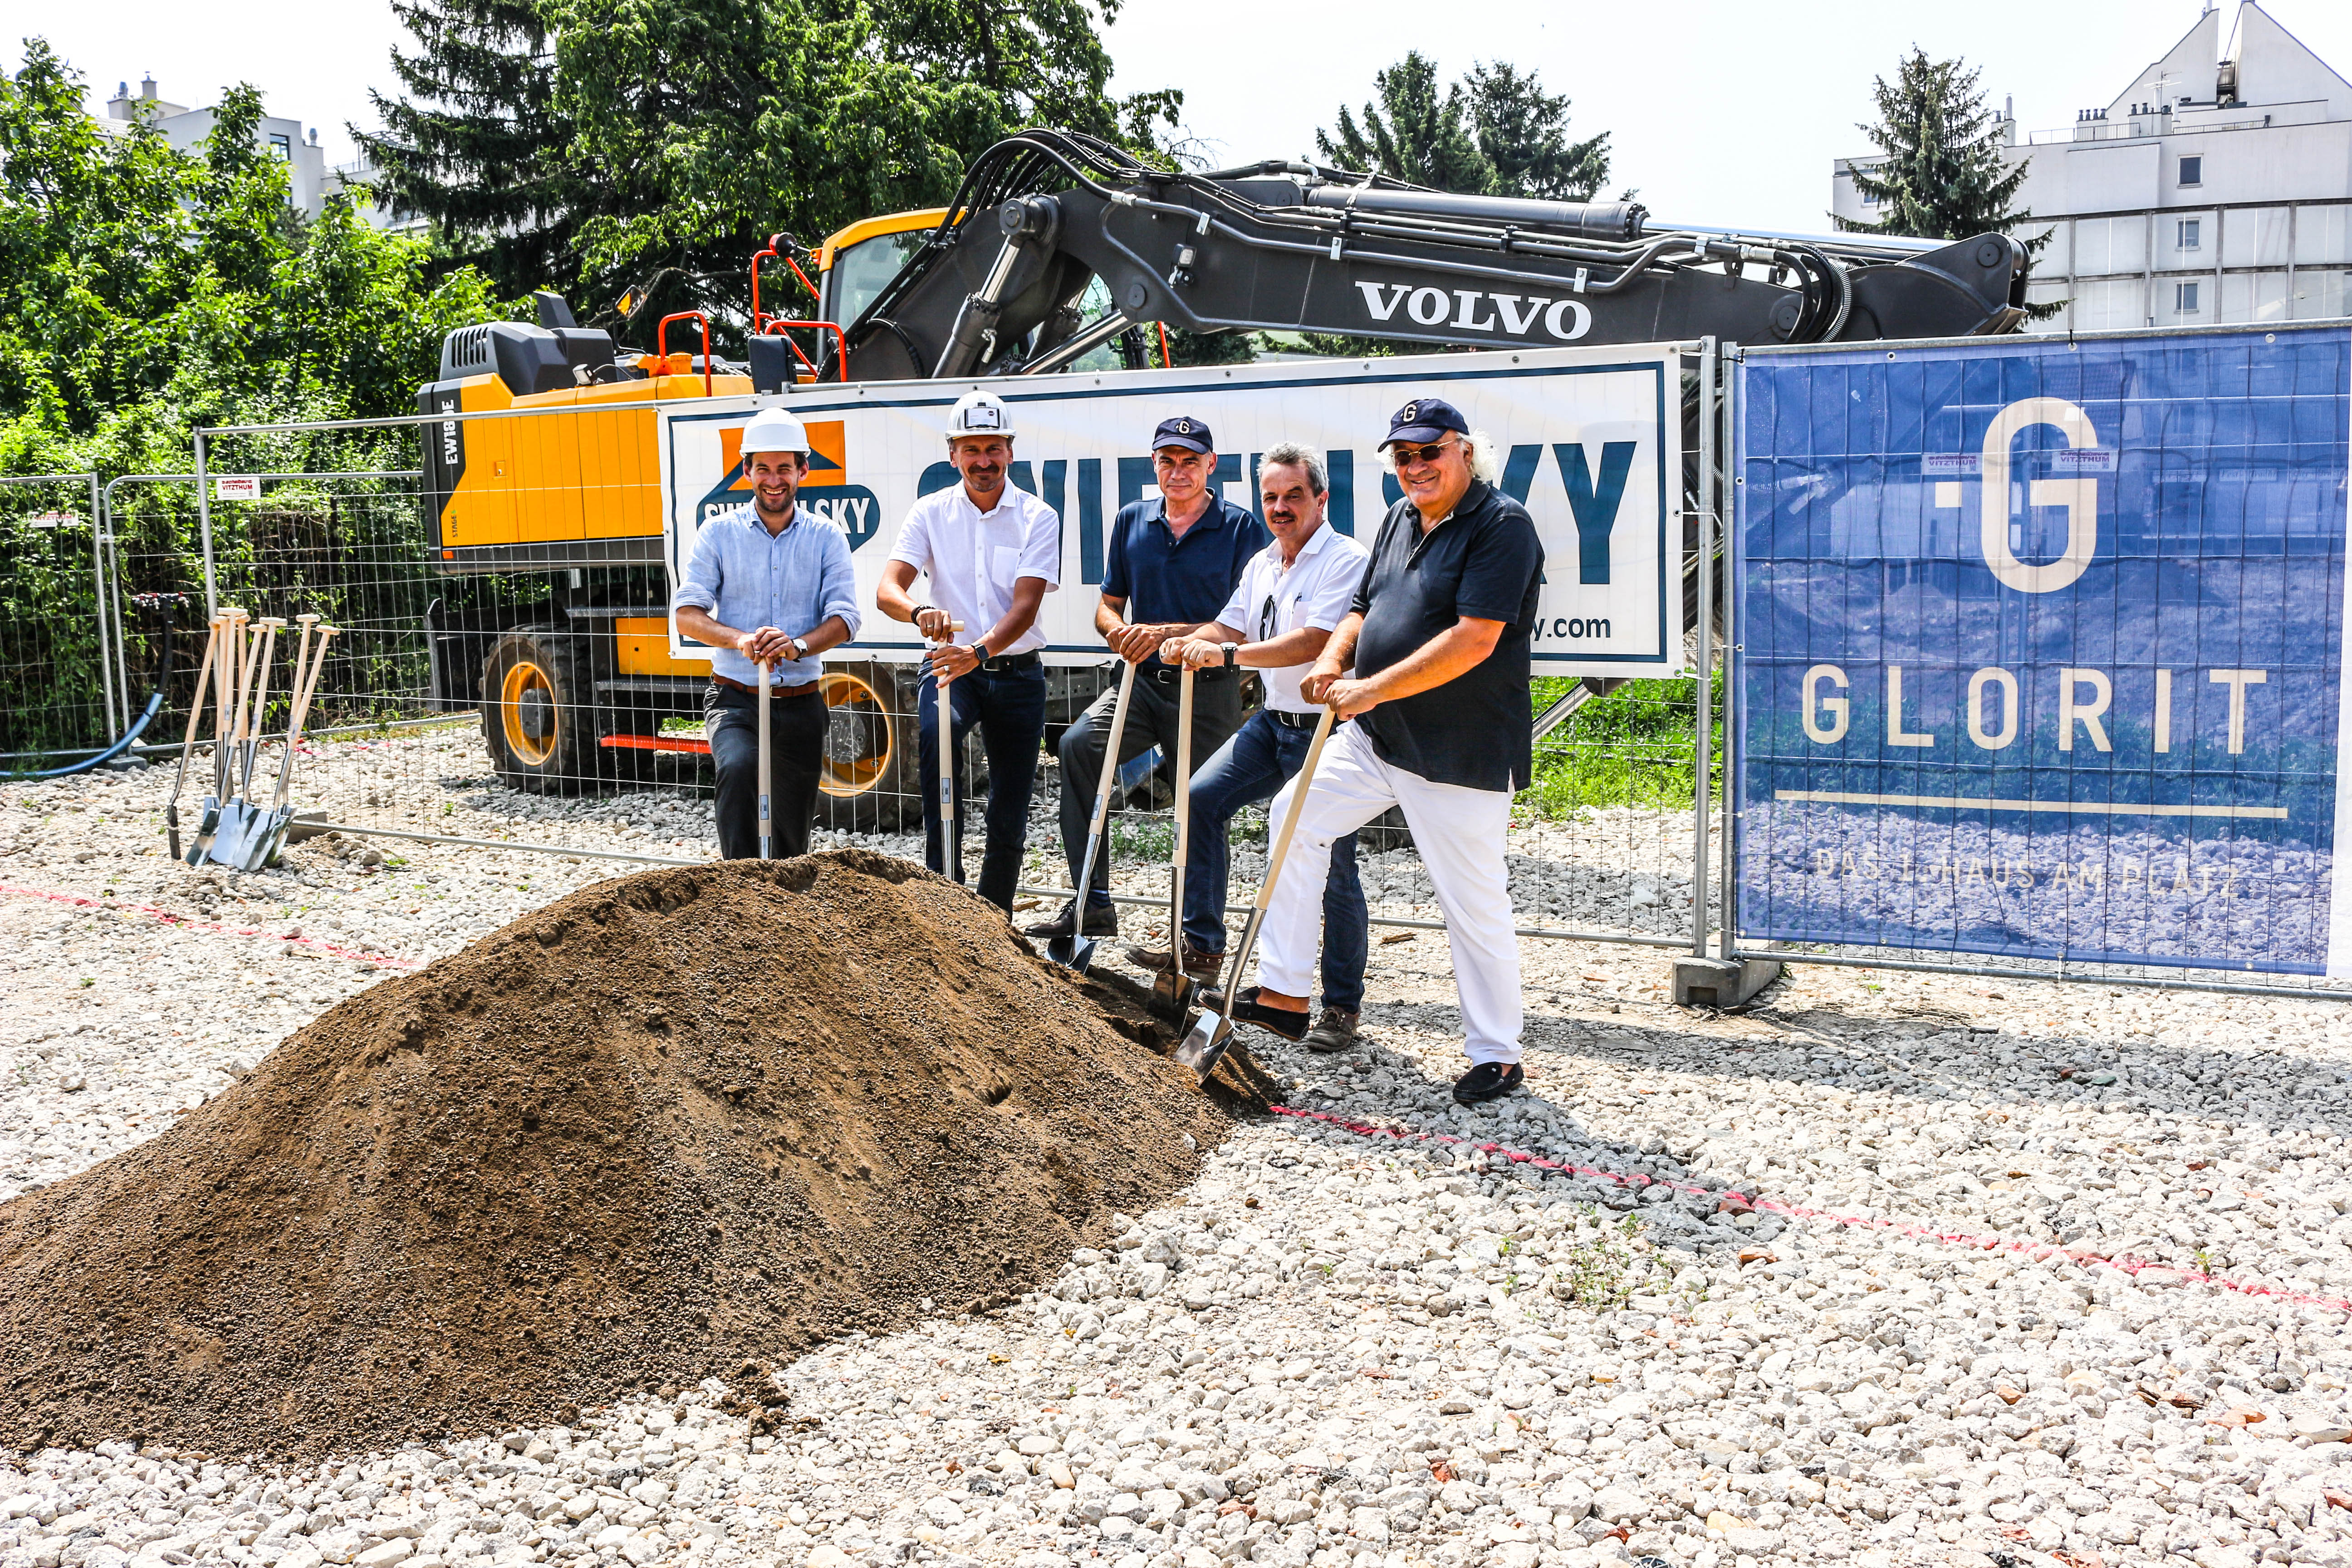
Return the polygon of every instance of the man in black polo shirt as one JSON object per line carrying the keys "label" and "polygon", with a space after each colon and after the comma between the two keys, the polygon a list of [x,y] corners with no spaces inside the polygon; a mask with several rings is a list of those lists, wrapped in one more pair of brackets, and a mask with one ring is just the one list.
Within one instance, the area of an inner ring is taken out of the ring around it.
{"label": "man in black polo shirt", "polygon": [[[1179,711],[1178,670],[1157,657],[1162,643],[1217,617],[1252,557],[1270,538],[1250,511],[1220,499],[1213,481],[1218,460],[1210,428],[1195,417],[1176,416],[1160,422],[1153,437],[1153,460],[1160,498],[1129,504],[1117,514],[1107,548],[1096,626],[1115,652],[1139,665],[1131,704],[1121,739],[1119,763],[1159,746],[1171,757],[1175,753]],[[1061,769],[1060,825],[1074,888],[1093,815],[1116,689],[1106,694],[1064,732],[1058,749]],[[1242,723],[1238,670],[1209,668],[1196,671],[1191,749],[1196,766],[1214,755]],[[1086,936],[1116,935],[1118,917],[1108,891],[1108,856],[1097,855],[1084,923]],[[1025,928],[1032,937],[1075,935],[1078,915],[1074,899],[1055,918]]]}
{"label": "man in black polo shirt", "polygon": [[[1465,1105],[1507,1094],[1521,1086],[1519,964],[1504,853],[1513,796],[1531,775],[1530,646],[1544,554],[1529,513],[1483,477],[1465,417],[1442,399],[1418,398],[1397,411],[1384,444],[1405,495],[1384,518],[1352,610],[1330,637],[1301,691],[1350,721],[1335,731],[1305,792],[1295,779],[1274,805],[1276,822],[1304,800],[1289,857],[1297,866],[1322,867],[1334,841],[1400,805],[1444,913],[1471,1068],[1453,1089]],[[1279,882],[1260,936],[1258,984],[1236,996],[1233,1014],[1294,1040],[1306,1034],[1321,902],[1320,879],[1292,876]]]}

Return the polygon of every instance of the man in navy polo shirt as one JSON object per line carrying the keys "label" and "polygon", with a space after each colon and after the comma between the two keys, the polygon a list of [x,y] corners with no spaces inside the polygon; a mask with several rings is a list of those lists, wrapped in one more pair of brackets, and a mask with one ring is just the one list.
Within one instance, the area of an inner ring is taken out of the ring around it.
{"label": "man in navy polo shirt", "polygon": [[[1209,426],[1182,415],[1160,421],[1153,436],[1153,465],[1160,496],[1125,506],[1116,516],[1108,544],[1096,627],[1117,654],[1139,666],[1118,762],[1122,763],[1157,746],[1174,755],[1179,715],[1179,670],[1158,658],[1162,644],[1217,618],[1251,558],[1269,537],[1249,510],[1222,500],[1213,483],[1218,460]],[[1074,888],[1090,826],[1116,695],[1113,689],[1066,730],[1057,747],[1061,768],[1060,825]],[[1191,746],[1192,757],[1205,762],[1241,726],[1242,704],[1238,671],[1219,668],[1196,671]],[[1097,855],[1084,919],[1085,935],[1116,935],[1118,916],[1109,896],[1108,855]],[[1074,899],[1052,919],[1025,928],[1030,936],[1047,938],[1076,935],[1080,916]]]}
{"label": "man in navy polo shirt", "polygon": [[[1309,784],[1295,779],[1276,801],[1274,821],[1301,811],[1289,855],[1298,867],[1323,867],[1334,842],[1394,805],[1402,808],[1445,917],[1471,1069],[1454,1084],[1454,1098],[1465,1104],[1498,1098],[1522,1086],[1519,966],[1504,851],[1513,795],[1531,776],[1530,646],[1544,555],[1529,513],[1491,485],[1491,450],[1448,402],[1421,397],[1401,407],[1383,443],[1405,496],[1384,517],[1351,612],[1332,634],[1302,686],[1302,695],[1354,721],[1334,730]],[[1278,884],[1261,933],[1258,984],[1236,996],[1233,1014],[1296,1041],[1306,1034],[1323,889],[1316,876],[1286,876]]]}

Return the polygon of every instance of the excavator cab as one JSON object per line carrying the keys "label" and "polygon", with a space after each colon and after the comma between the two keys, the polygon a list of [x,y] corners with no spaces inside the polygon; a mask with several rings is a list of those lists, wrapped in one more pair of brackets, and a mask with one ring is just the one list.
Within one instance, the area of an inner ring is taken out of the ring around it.
{"label": "excavator cab", "polygon": [[856,321],[907,264],[929,232],[947,216],[944,207],[892,214],[858,221],[828,237],[818,253],[822,318],[845,324]]}

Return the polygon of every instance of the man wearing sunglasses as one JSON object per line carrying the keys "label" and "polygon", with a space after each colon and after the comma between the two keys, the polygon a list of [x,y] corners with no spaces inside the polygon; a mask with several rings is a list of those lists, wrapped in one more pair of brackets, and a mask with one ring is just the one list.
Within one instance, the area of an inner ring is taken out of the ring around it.
{"label": "man wearing sunglasses", "polygon": [[[1361,544],[1325,525],[1328,479],[1321,458],[1302,447],[1284,442],[1265,453],[1260,462],[1259,487],[1264,518],[1275,541],[1251,559],[1232,598],[1213,619],[1164,643],[1160,658],[1201,669],[1256,668],[1265,683],[1265,704],[1194,774],[1184,891],[1182,960],[1187,973],[1213,985],[1223,964],[1229,820],[1241,806],[1268,800],[1302,766],[1321,708],[1300,695],[1300,681],[1351,607],[1369,554]],[[1353,833],[1334,841],[1323,886],[1322,1013],[1304,1042],[1319,1052],[1343,1051],[1357,1044],[1368,939],[1368,914],[1358,875]],[[1128,956],[1145,970],[1166,970],[1171,962],[1168,951],[1137,947]]]}
{"label": "man wearing sunglasses", "polygon": [[[1326,642],[1300,691],[1353,722],[1334,731],[1311,781],[1293,780],[1273,807],[1277,822],[1296,805],[1300,814],[1291,850],[1300,865],[1318,865],[1337,841],[1393,806],[1401,806],[1445,917],[1470,1068],[1453,1089],[1465,1105],[1498,1098],[1522,1087],[1519,966],[1504,853],[1513,796],[1531,776],[1530,647],[1544,554],[1529,513],[1476,473],[1467,421],[1449,402],[1424,396],[1397,410],[1384,445],[1405,495],[1384,518],[1350,611]],[[1318,909],[1311,878],[1285,878],[1277,886],[1260,939],[1258,984],[1237,995],[1233,1014],[1294,1040],[1305,1036]]]}
{"label": "man wearing sunglasses", "polygon": [[[1117,766],[1158,746],[1164,757],[1175,755],[1180,706],[1179,668],[1159,657],[1162,643],[1215,617],[1267,535],[1250,511],[1221,498],[1214,480],[1219,461],[1209,426],[1187,415],[1161,420],[1152,437],[1154,475],[1161,495],[1121,508],[1108,539],[1096,626],[1114,652],[1139,666]],[[1060,825],[1074,885],[1090,827],[1117,692],[1110,689],[1064,731],[1057,747],[1061,769]],[[1242,723],[1242,702],[1238,672],[1213,668],[1195,677],[1191,754],[1202,759],[1215,752]],[[1117,935],[1117,912],[1109,895],[1108,852],[1097,856],[1082,920],[1086,936]],[[1026,927],[1028,936],[1048,939],[1076,935],[1081,917],[1075,899],[1053,918]]]}

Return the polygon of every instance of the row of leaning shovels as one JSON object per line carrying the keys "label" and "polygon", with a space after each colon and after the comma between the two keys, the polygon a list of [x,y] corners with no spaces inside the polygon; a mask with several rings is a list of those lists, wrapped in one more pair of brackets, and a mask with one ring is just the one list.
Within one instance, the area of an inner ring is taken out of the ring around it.
{"label": "row of leaning shovels", "polygon": [[[341,631],[311,613],[297,616],[300,637],[290,664],[291,704],[274,793],[266,807],[253,795],[254,775],[261,749],[278,634],[289,622],[278,616],[252,617],[242,608],[223,605],[214,616],[165,819],[171,854],[194,867],[209,862],[252,872],[276,860],[292,817],[290,799],[299,741],[331,642]],[[205,798],[193,841],[183,853],[179,805],[210,693],[214,717],[213,789]]]}

